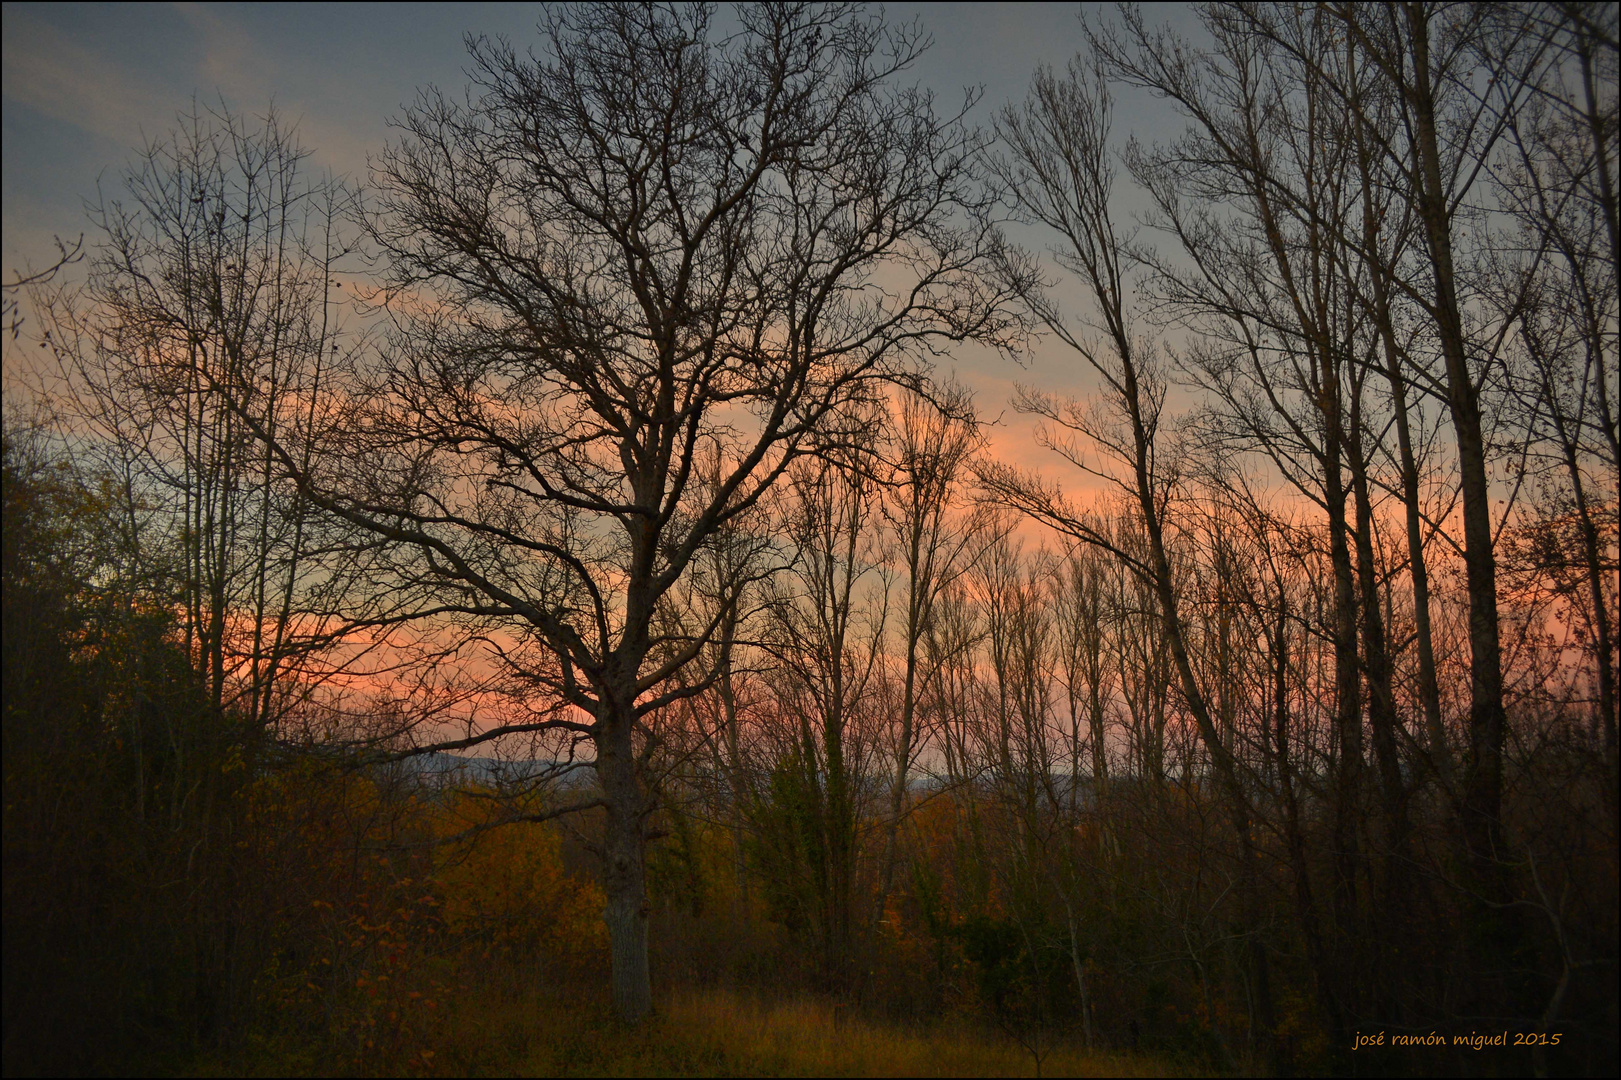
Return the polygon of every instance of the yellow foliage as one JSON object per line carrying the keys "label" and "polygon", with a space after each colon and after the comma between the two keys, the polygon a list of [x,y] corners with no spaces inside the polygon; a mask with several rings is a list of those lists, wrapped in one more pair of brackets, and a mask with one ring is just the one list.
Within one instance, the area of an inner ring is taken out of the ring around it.
{"label": "yellow foliage", "polygon": [[[1027,1051],[1008,1040],[963,1024],[907,1028],[871,1021],[819,1000],[804,999],[771,1003],[731,993],[711,991],[680,995],[667,1005],[657,1029],[648,1039],[670,1045],[664,1053],[706,1065],[691,1071],[739,1075],[951,1076],[1033,1076],[1035,1061]],[[1044,1054],[1043,1076],[1115,1076],[1168,1075],[1165,1062],[1124,1054],[1087,1053],[1074,1046],[1060,1046]]]}
{"label": "yellow foliage", "polygon": [[[446,851],[437,876],[443,897],[441,916],[450,933],[482,941],[487,948],[531,954],[542,949],[560,963],[579,963],[601,954],[608,942],[602,917],[604,898],[599,885],[567,875],[562,865],[560,836],[548,824],[513,824],[496,827]],[[442,818],[437,827],[441,836],[460,831],[490,811],[465,799]]]}
{"label": "yellow foliage", "polygon": [[[505,1008],[478,1014],[476,1038],[440,1048],[446,1065],[467,1073],[566,1076],[758,1076],[1035,1076],[1035,1059],[1014,1041],[972,1025],[946,1024],[912,1027],[876,1022],[819,999],[773,1001],[717,990],[681,991],[660,1006],[657,1015],[636,1030],[627,1030],[594,1008],[559,1008],[541,998],[512,1002]],[[1179,1072],[1163,1060],[1125,1053],[1088,1053],[1070,1044],[1045,1052],[1040,1074],[1048,1076],[1166,1076]]]}

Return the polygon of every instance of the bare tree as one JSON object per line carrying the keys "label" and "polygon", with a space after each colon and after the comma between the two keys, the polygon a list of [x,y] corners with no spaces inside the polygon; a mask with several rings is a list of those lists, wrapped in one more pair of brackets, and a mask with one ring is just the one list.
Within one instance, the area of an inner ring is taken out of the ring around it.
{"label": "bare tree", "polygon": [[[504,41],[471,40],[474,91],[463,103],[428,89],[399,122],[400,140],[377,159],[371,237],[391,268],[383,297],[395,322],[391,345],[378,360],[349,369],[348,453],[307,464],[263,426],[253,428],[309,500],[375,537],[392,553],[404,592],[424,598],[418,613],[468,621],[528,689],[528,715],[424,750],[551,733],[588,742],[600,790],[549,814],[596,804],[606,812],[605,880],[616,1008],[632,1023],[649,1013],[644,823],[655,804],[642,775],[654,740],[646,718],[713,683],[715,668],[676,683],[672,676],[707,657],[738,589],[699,627],[658,614],[700,553],[807,453],[850,440],[863,419],[851,409],[879,381],[919,382],[924,346],[933,338],[1004,340],[1016,328],[976,271],[996,238],[979,217],[974,136],[955,118],[937,116],[929,95],[893,83],[928,42],[852,9],[781,5],[740,9],[736,32],[714,33],[709,9],[641,5],[555,9],[542,17],[542,52],[523,56]],[[720,461],[718,483],[700,483],[700,459]]]}
{"label": "bare tree", "polygon": [[[1114,170],[1110,140],[1112,104],[1103,68],[1075,61],[1064,77],[1046,69],[1038,71],[1030,98],[1022,107],[1007,107],[998,118],[998,131],[1007,149],[996,166],[1017,211],[1061,238],[1054,258],[1082,284],[1089,302],[1082,322],[1069,321],[1049,295],[1031,286],[1021,290],[1035,315],[1099,380],[1102,390],[1091,402],[1065,401],[1034,393],[1024,393],[1020,404],[1046,421],[1046,442],[1072,463],[1115,486],[1132,507],[1147,541],[1140,555],[1117,543],[1049,487],[1004,467],[987,467],[981,478],[992,495],[1075,539],[1107,551],[1150,589],[1175,680],[1220,785],[1234,832],[1240,844],[1245,918],[1253,925],[1258,918],[1259,883],[1249,796],[1237,761],[1222,738],[1205,689],[1198,678],[1167,533],[1169,509],[1177,483],[1176,470],[1162,453],[1159,429],[1166,394],[1154,347],[1139,337],[1131,293],[1135,260],[1111,206]],[[1270,1047],[1273,1023],[1265,949],[1251,936],[1248,959],[1256,981],[1261,1044]]]}
{"label": "bare tree", "polygon": [[[1214,43],[1205,50],[1178,49],[1134,19],[1125,20],[1131,47],[1101,38],[1109,63],[1126,80],[1170,99],[1191,122],[1187,133],[1168,146],[1133,150],[1132,166],[1157,207],[1154,221],[1178,240],[1174,257],[1155,256],[1154,289],[1201,334],[1187,358],[1188,370],[1213,392],[1201,424],[1205,453],[1248,455],[1284,478],[1324,513],[1334,590],[1332,637],[1335,655],[1334,912],[1344,942],[1357,938],[1357,896],[1369,854],[1363,850],[1364,715],[1371,739],[1383,825],[1380,887],[1385,907],[1398,915],[1408,901],[1409,831],[1400,729],[1374,543],[1375,501],[1370,476],[1376,418],[1366,379],[1379,342],[1360,299],[1365,268],[1346,241],[1359,213],[1371,213],[1358,182],[1354,115],[1338,88],[1354,84],[1355,48],[1340,48],[1334,21],[1312,9],[1216,7],[1204,11]],[[1218,564],[1218,590],[1235,576]]]}
{"label": "bare tree", "polygon": [[170,136],[151,141],[123,176],[125,192],[103,198],[92,214],[99,236],[83,286],[33,292],[54,364],[42,374],[43,388],[59,419],[117,477],[118,503],[132,554],[153,587],[176,597],[187,650],[205,680],[214,709],[270,730],[318,686],[358,661],[331,648],[366,610],[327,559],[341,536],[313,518],[311,503],[283,478],[266,446],[254,444],[250,424],[288,445],[305,465],[314,453],[331,370],[346,342],[340,274],[353,254],[352,194],[340,183],[309,176],[297,135],[272,112],[258,122],[226,110],[194,109]]}
{"label": "bare tree", "polygon": [[1510,165],[1497,171],[1504,202],[1521,224],[1509,244],[1543,256],[1529,266],[1524,258],[1504,260],[1497,303],[1513,306],[1522,294],[1528,295],[1518,337],[1527,361],[1515,386],[1540,446],[1534,457],[1550,495],[1531,523],[1530,563],[1571,606],[1577,622],[1585,624],[1594,666],[1598,727],[1612,778],[1617,765],[1614,558],[1617,524],[1614,492],[1621,479],[1621,442],[1613,383],[1617,366],[1618,251],[1615,182],[1617,148],[1615,79],[1618,50],[1604,45],[1606,28],[1613,42],[1616,12],[1596,5],[1555,5],[1539,33],[1555,53],[1525,110],[1509,119]]}
{"label": "bare tree", "polygon": [[857,934],[863,930],[856,877],[872,803],[868,793],[878,762],[883,646],[888,617],[888,586],[878,555],[876,482],[864,452],[839,462],[803,461],[793,469],[785,496],[784,526],[794,554],[771,612],[779,748],[773,767],[783,781],[776,792],[785,846],[780,872],[789,878],[816,939],[823,979],[836,992],[848,992],[855,976]]}
{"label": "bare tree", "polygon": [[970,456],[979,440],[971,402],[960,388],[948,388],[937,403],[915,394],[901,396],[892,422],[890,476],[882,509],[891,535],[897,540],[905,595],[898,724],[893,736],[893,769],[879,894],[874,917],[880,916],[893,884],[898,838],[906,804],[909,779],[924,741],[919,712],[924,690],[935,674],[924,644],[942,597],[960,578],[972,558],[978,530],[960,504]]}
{"label": "bare tree", "polygon": [[[1329,9],[1365,64],[1398,90],[1391,103],[1400,121],[1374,146],[1393,176],[1399,177],[1417,219],[1423,255],[1420,271],[1381,265],[1374,270],[1424,313],[1442,359],[1438,391],[1447,403],[1454,429],[1462,499],[1463,551],[1468,589],[1471,690],[1468,773],[1464,785],[1464,835],[1474,858],[1490,862],[1501,850],[1502,755],[1506,734],[1488,448],[1482,397],[1521,305],[1517,301],[1500,317],[1480,326],[1466,314],[1471,298],[1465,222],[1474,211],[1470,196],[1487,180],[1486,164],[1533,87],[1547,52],[1533,32],[1538,17],[1533,9],[1480,8],[1455,21],[1431,5],[1386,3],[1367,10],[1340,4]],[[1376,136],[1380,127],[1361,124],[1360,137]],[[1337,88],[1347,100],[1358,96],[1343,80]]]}
{"label": "bare tree", "polygon": [[[1107,823],[1108,777],[1107,710],[1115,695],[1116,674],[1109,662],[1110,643],[1105,557],[1092,547],[1077,546],[1066,558],[1055,586],[1061,679],[1068,697],[1071,787],[1069,812],[1072,817],[1078,813],[1078,796],[1083,754],[1089,759],[1093,799],[1102,825],[1101,838],[1105,847],[1113,842]],[[1086,734],[1082,735],[1083,714]]]}
{"label": "bare tree", "polygon": [[84,256],[83,246],[84,240],[82,234],[73,244],[68,244],[59,237],[55,239],[58,255],[51,264],[38,271],[13,272],[11,280],[0,283],[0,328],[8,332],[15,341],[20,336],[25,319],[22,314],[19,296],[29,290],[50,284],[65,268],[81,261]]}

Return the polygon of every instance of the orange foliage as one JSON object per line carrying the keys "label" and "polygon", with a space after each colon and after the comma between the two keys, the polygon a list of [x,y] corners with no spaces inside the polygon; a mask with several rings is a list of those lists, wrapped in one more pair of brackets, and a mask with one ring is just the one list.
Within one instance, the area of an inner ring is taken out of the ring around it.
{"label": "orange foliage", "polygon": [[[437,877],[444,895],[443,919],[450,934],[483,944],[485,950],[534,957],[543,951],[555,962],[572,967],[602,955],[608,942],[602,916],[605,900],[599,885],[567,875],[562,865],[560,836],[550,824],[524,824],[497,827],[445,852]],[[464,795],[434,818],[435,835],[446,836],[486,822],[495,811],[488,803]]]}

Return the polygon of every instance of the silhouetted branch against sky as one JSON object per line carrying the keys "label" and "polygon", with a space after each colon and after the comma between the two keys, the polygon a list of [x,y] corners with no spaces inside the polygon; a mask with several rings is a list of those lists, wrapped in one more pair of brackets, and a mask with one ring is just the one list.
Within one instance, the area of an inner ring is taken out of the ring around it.
{"label": "silhouetted branch against sky", "polygon": [[[5,151],[0,169],[4,216],[0,260],[7,277],[48,266],[56,257],[55,236],[71,241],[85,231],[85,207],[144,143],[168,130],[182,111],[223,101],[233,109],[257,116],[272,104],[312,152],[310,169],[361,180],[389,136],[388,122],[429,83],[455,95],[469,83],[465,35],[505,37],[521,51],[537,43],[535,8],[495,4],[396,5],[382,18],[377,8],[308,8],[279,5],[138,5],[103,7],[71,5],[9,5],[5,16],[3,97],[0,101]],[[936,94],[941,111],[955,111],[969,89],[984,91],[968,120],[986,126],[997,109],[1022,99],[1039,64],[1062,67],[1082,45],[1077,5],[1029,4],[976,5],[905,3],[884,6],[891,25],[917,21],[933,44],[910,69],[910,77]],[[945,363],[976,396],[985,414],[1005,420],[987,433],[997,452],[1032,466],[1051,459],[1033,436],[1034,423],[1006,407],[1016,381],[1067,395],[1088,390],[1091,383],[1062,349],[1039,343],[1021,370],[975,345],[957,347]],[[1174,136],[1181,122],[1145,95],[1121,94],[1117,135],[1150,141]],[[1148,5],[1148,15],[1195,34],[1198,22],[1183,4]],[[5,371],[13,373],[21,345],[4,345]],[[729,7],[714,12],[718,27],[736,22]]]}

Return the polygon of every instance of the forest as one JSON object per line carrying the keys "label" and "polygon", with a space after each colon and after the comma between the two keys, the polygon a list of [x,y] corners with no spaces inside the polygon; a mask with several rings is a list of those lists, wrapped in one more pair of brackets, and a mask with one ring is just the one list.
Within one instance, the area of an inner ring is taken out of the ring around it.
{"label": "forest", "polygon": [[[196,101],[103,184],[81,241],[5,278],[5,327],[27,363],[7,362],[3,453],[4,1063],[5,1074],[558,1074],[1613,1075],[1619,1071],[1617,635],[1621,603],[1617,8],[1604,3],[1199,3],[1193,36],[1132,5],[1081,12],[1071,64],[1034,71],[1025,100],[987,112],[945,103],[910,79],[929,33],[860,4],[547,6],[532,41],[467,36],[468,92],[423,87],[358,178],[321,174],[285,116]],[[1012,400],[987,400],[947,374],[969,349],[1005,367]],[[1143,140],[1116,105],[1139,94],[1175,109],[1179,135]],[[1034,349],[1072,371],[1070,394],[1019,381]],[[997,431],[1032,425],[1041,458],[1005,454]]]}

